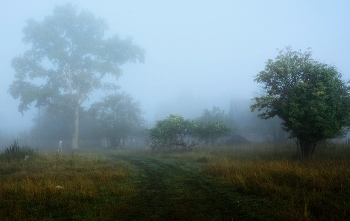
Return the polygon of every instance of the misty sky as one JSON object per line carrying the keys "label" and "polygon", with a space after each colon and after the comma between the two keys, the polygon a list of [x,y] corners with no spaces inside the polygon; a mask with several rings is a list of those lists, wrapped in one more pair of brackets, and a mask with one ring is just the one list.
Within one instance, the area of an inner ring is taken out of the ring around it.
{"label": "misty sky", "polygon": [[[313,58],[326,63],[335,65],[343,75],[343,79],[350,81],[350,1],[306,1],[298,0],[288,1],[278,0],[250,1],[246,0],[238,1],[209,1],[204,0],[188,1],[155,1],[148,0],[110,1],[75,0],[69,1],[82,10],[86,10],[106,20],[110,28],[107,34],[117,34],[122,38],[133,37],[134,43],[145,49],[145,64],[129,64],[122,66],[123,74],[116,83],[136,100],[140,101],[146,119],[151,122],[165,118],[170,114],[179,114],[187,118],[200,116],[203,109],[215,106],[228,110],[231,99],[251,99],[260,89],[252,78],[263,69],[267,60],[276,57],[278,48],[282,49],[286,46],[290,46],[295,50],[305,50],[310,47],[313,52]],[[10,1],[1,0],[0,22],[2,30],[0,37],[1,41],[0,64],[1,69],[0,92],[0,131],[10,131],[28,128],[37,112],[34,107],[22,116],[17,110],[19,100],[14,100],[7,91],[9,86],[14,79],[14,71],[11,67],[11,59],[25,51],[26,47],[22,42],[22,31],[26,19],[31,18],[41,22],[46,15],[51,15],[54,7],[67,1],[50,0]],[[95,95],[91,101],[100,98],[104,95]]]}

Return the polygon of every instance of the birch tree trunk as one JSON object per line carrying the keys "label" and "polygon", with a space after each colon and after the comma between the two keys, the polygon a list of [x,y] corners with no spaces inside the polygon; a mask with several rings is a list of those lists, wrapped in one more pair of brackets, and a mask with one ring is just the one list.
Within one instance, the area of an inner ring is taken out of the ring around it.
{"label": "birch tree trunk", "polygon": [[72,140],[72,149],[79,149],[79,107],[78,103],[75,107],[74,114],[74,128]]}

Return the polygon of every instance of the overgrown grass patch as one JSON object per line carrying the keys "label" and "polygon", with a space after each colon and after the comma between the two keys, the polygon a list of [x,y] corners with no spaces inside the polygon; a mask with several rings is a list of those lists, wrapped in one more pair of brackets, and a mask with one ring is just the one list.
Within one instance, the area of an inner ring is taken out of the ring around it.
{"label": "overgrown grass patch", "polygon": [[36,157],[25,160],[13,161],[9,161],[5,159],[0,160],[0,220],[37,220],[38,216],[43,220],[87,220],[93,217],[103,217],[109,215],[102,212],[112,204],[118,202],[119,200],[132,194],[136,191],[134,187],[125,182],[131,175],[132,171],[131,166],[127,163],[123,161],[113,161],[107,157],[76,153],[60,154],[47,154],[41,153]]}
{"label": "overgrown grass patch", "polygon": [[35,157],[10,161],[0,157],[0,220],[172,220],[315,220],[348,220],[350,207],[348,200],[350,196],[350,151],[348,147],[330,146],[319,148],[315,159],[304,161],[297,157],[295,147],[273,147],[266,145],[247,145],[231,147],[199,147],[190,152],[186,151],[160,153],[141,150],[105,150],[106,156],[99,152],[91,154],[86,150],[76,153],[36,153]]}
{"label": "overgrown grass patch", "polygon": [[278,202],[284,208],[276,208],[276,211],[271,211],[272,214],[278,214],[279,219],[288,220],[342,220],[350,215],[350,204],[348,200],[350,196],[350,152],[348,147],[326,148],[321,149],[315,159],[304,161],[295,157],[295,149],[245,146],[233,148],[224,148],[220,151],[216,150],[208,150],[206,154],[209,155],[207,163],[201,165],[200,169],[202,173],[211,178],[219,179],[221,184],[229,186],[245,194],[254,194]]}

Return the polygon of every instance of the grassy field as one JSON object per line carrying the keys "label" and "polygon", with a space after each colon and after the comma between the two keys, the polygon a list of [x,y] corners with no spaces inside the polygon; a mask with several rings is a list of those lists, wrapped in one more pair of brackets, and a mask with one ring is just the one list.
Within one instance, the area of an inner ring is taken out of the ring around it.
{"label": "grassy field", "polygon": [[46,153],[30,152],[29,159],[9,157],[4,153],[0,154],[0,220],[348,220],[350,211],[350,148],[337,146],[320,148],[313,160],[303,161],[296,156],[295,148],[261,146],[252,145],[235,147],[202,147],[189,152],[157,153],[141,150],[83,150],[73,153]]}
{"label": "grassy field", "polygon": [[91,218],[100,216],[103,218],[104,214],[109,213],[107,209],[108,205],[120,200],[122,198],[135,192],[136,190],[133,186],[123,182],[131,176],[132,170],[131,166],[127,162],[111,160],[103,156],[95,156],[88,154],[79,154],[75,153],[59,154],[36,154],[25,161],[26,160],[8,160],[3,157],[0,162],[0,220],[91,220]]}
{"label": "grassy field", "polygon": [[220,184],[227,186],[242,194],[252,195],[275,202],[273,207],[269,208],[268,215],[276,220],[350,220],[350,148],[337,146],[327,147],[321,147],[315,158],[307,161],[303,161],[296,156],[296,152],[294,148],[283,148],[275,149],[268,147],[251,147],[243,146],[241,147],[220,148],[214,149],[210,148],[202,153],[201,157],[193,156],[193,158],[200,162],[204,162],[200,169],[201,173],[205,174],[209,178],[217,179]]}

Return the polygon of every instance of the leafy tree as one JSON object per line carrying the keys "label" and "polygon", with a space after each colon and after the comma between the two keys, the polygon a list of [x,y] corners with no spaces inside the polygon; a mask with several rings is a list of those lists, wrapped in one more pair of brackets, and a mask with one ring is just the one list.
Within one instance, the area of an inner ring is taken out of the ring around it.
{"label": "leafy tree", "polygon": [[116,94],[110,95],[103,99],[103,101],[92,104],[89,112],[95,122],[95,132],[100,138],[104,137],[108,138],[109,141],[112,146],[117,146],[117,144],[120,139],[124,139],[141,131],[145,128],[145,121],[142,116],[143,112],[140,107],[139,103],[133,100],[133,99],[130,95],[123,93]]}
{"label": "leafy tree", "polygon": [[163,120],[157,122],[153,128],[149,130],[150,146],[154,150],[176,150],[180,148],[188,150],[189,149],[198,143],[198,139],[196,135],[196,130],[198,125],[194,121],[186,120],[182,117],[177,115],[170,115],[169,117]]}
{"label": "leafy tree", "polygon": [[223,138],[221,137],[229,136],[231,129],[227,126],[223,124],[220,122],[208,122],[204,123],[199,123],[199,124],[197,128],[197,135],[199,138],[199,140],[204,141],[205,144],[211,143],[212,144],[216,143],[218,139]]}
{"label": "leafy tree", "polygon": [[17,56],[12,59],[12,66],[15,70],[15,76],[16,80],[10,85],[9,91],[14,99],[20,99],[19,110],[22,113],[29,109],[30,105],[35,101],[35,107],[47,106],[53,110],[58,111],[53,105],[64,103],[70,106],[74,111],[74,126],[72,142],[72,148],[78,148],[79,130],[79,110],[83,103],[88,99],[92,92],[99,89],[108,90],[113,90],[117,88],[115,84],[102,82],[102,79],[108,75],[118,78],[121,74],[120,65],[130,61],[134,62],[138,61],[143,62],[144,58],[144,53],[142,49],[132,43],[132,39],[121,40],[117,35],[107,38],[105,36],[105,32],[108,28],[106,22],[99,18],[95,18],[91,13],[85,12],[78,13],[76,8],[70,4],[66,4],[55,8],[52,15],[45,17],[44,21],[38,22],[32,19],[27,20],[27,24],[23,30],[24,36],[23,41],[31,47],[22,55]]}
{"label": "leafy tree", "polygon": [[203,140],[206,144],[211,143],[215,143],[218,139],[229,135],[231,131],[235,129],[236,125],[233,119],[227,114],[226,115],[224,110],[220,110],[220,108],[214,106],[212,110],[211,111],[207,109],[204,110],[202,116],[197,119],[196,122],[198,123],[198,127],[197,132],[200,140]]}
{"label": "leafy tree", "polygon": [[233,118],[228,114],[226,114],[224,110],[222,110],[218,107],[213,106],[212,110],[211,111],[207,109],[204,110],[202,116],[197,119],[198,122],[220,122],[225,125],[232,129],[236,129],[237,127],[237,125]]}
{"label": "leafy tree", "polygon": [[333,138],[341,133],[344,127],[349,125],[350,117],[350,99],[349,88],[345,82],[341,79],[341,75],[335,67],[330,65],[318,62],[311,58],[311,51],[303,53],[299,51],[293,51],[289,46],[285,50],[281,50],[275,60],[269,59],[266,64],[265,69],[255,77],[255,81],[263,85],[264,95],[254,98],[255,102],[251,107],[252,111],[256,109],[263,112],[258,115],[261,119],[268,119],[277,116],[281,118],[283,127],[292,137],[296,138],[301,149],[303,158],[308,158],[313,156],[317,144],[326,139]]}
{"label": "leafy tree", "polygon": [[149,130],[150,145],[153,150],[160,150],[164,149],[171,150],[183,149],[188,150],[199,143],[201,141],[207,142],[212,141],[229,134],[230,128],[217,121],[217,122],[212,121],[200,122],[192,120],[184,119],[183,117],[176,115],[170,115],[169,117],[163,120],[157,122],[153,128]]}

